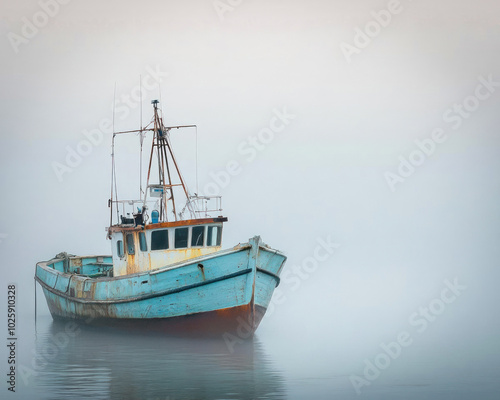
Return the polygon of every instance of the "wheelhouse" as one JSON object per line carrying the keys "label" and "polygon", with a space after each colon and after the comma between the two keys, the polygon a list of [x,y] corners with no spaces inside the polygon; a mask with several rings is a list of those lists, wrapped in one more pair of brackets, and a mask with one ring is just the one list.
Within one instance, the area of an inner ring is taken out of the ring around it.
{"label": "wheelhouse", "polygon": [[164,223],[149,224],[144,226],[122,225],[115,225],[110,230],[112,246],[114,271],[113,275],[117,276],[157,269],[184,260],[212,253],[221,249],[223,223],[228,218],[220,217]]}

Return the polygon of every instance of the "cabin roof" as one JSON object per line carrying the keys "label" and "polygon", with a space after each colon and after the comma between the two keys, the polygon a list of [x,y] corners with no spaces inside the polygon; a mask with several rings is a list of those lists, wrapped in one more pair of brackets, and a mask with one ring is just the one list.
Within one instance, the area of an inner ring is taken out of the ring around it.
{"label": "cabin roof", "polygon": [[148,224],[144,226],[139,226],[120,224],[111,226],[109,229],[110,232],[123,231],[132,231],[149,230],[154,229],[176,227],[198,225],[225,222],[229,219],[226,217],[217,217],[215,218],[202,218],[186,220],[167,222],[163,222],[152,224]]}

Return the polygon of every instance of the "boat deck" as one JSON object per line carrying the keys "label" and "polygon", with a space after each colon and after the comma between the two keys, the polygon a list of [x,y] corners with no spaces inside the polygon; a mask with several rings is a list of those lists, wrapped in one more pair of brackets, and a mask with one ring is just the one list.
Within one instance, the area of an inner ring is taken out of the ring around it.
{"label": "boat deck", "polygon": [[52,268],[62,273],[76,274],[82,276],[91,278],[108,277],[113,277],[113,270],[112,255],[105,255],[103,256],[68,256],[51,260],[46,263],[47,267]]}

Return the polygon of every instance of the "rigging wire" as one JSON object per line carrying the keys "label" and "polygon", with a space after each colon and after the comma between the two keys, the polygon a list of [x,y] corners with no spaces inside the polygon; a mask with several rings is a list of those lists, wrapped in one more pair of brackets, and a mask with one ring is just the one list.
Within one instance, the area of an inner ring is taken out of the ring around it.
{"label": "rigging wire", "polygon": [[116,168],[116,164],[114,160],[114,155],[113,158],[113,166],[114,184],[115,198],[116,204],[117,222],[118,224],[119,222],[119,206],[117,192],[117,183]]}
{"label": "rigging wire", "polygon": [[179,168],[177,164],[177,162],[173,152],[169,133],[166,137],[166,139],[169,151],[170,154],[178,175],[182,185],[184,189],[187,200],[188,209],[190,212],[192,218],[195,218],[196,213],[195,215],[190,199],[190,194],[189,189]]}
{"label": "rigging wire", "polygon": [[[34,294],[34,298],[35,316],[35,337],[37,334],[37,282],[35,277],[34,278],[34,283],[35,287]],[[35,275],[36,277],[36,265],[35,267]]]}
{"label": "rigging wire", "polygon": [[[113,189],[113,180],[114,182],[114,188],[116,204],[117,222],[118,224],[119,222],[119,206],[117,192],[117,186],[116,165],[114,151],[115,128],[115,124],[116,92],[116,81],[115,83],[114,97],[113,104],[113,131],[112,154],[112,174],[113,178],[112,185],[112,191]],[[113,201],[112,199],[111,197],[111,201]]]}

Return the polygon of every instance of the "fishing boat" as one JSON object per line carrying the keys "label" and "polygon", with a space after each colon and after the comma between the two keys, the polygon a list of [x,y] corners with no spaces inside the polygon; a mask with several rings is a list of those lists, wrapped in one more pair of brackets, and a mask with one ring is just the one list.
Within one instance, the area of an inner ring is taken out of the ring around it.
{"label": "fishing boat", "polygon": [[[158,100],[152,100],[153,116],[149,124],[136,130],[113,132],[112,149],[111,195],[109,200],[110,220],[107,236],[111,243],[111,255],[76,256],[61,252],[51,260],[37,263],[35,278],[42,288],[53,319],[69,319],[89,324],[186,334],[218,334],[231,333],[245,338],[253,335],[266,311],[286,260],[284,253],[267,246],[258,235],[231,248],[221,249],[223,226],[228,219],[221,215],[221,196],[191,195],[184,180],[172,148],[170,135],[173,129],[197,127],[195,125],[165,126]],[[139,200],[119,200],[117,194],[115,151],[115,140],[123,135],[135,135],[140,137],[141,170],[143,141],[151,140],[151,147],[145,187],[141,175]],[[182,208],[178,207],[179,199],[186,202]]]}

